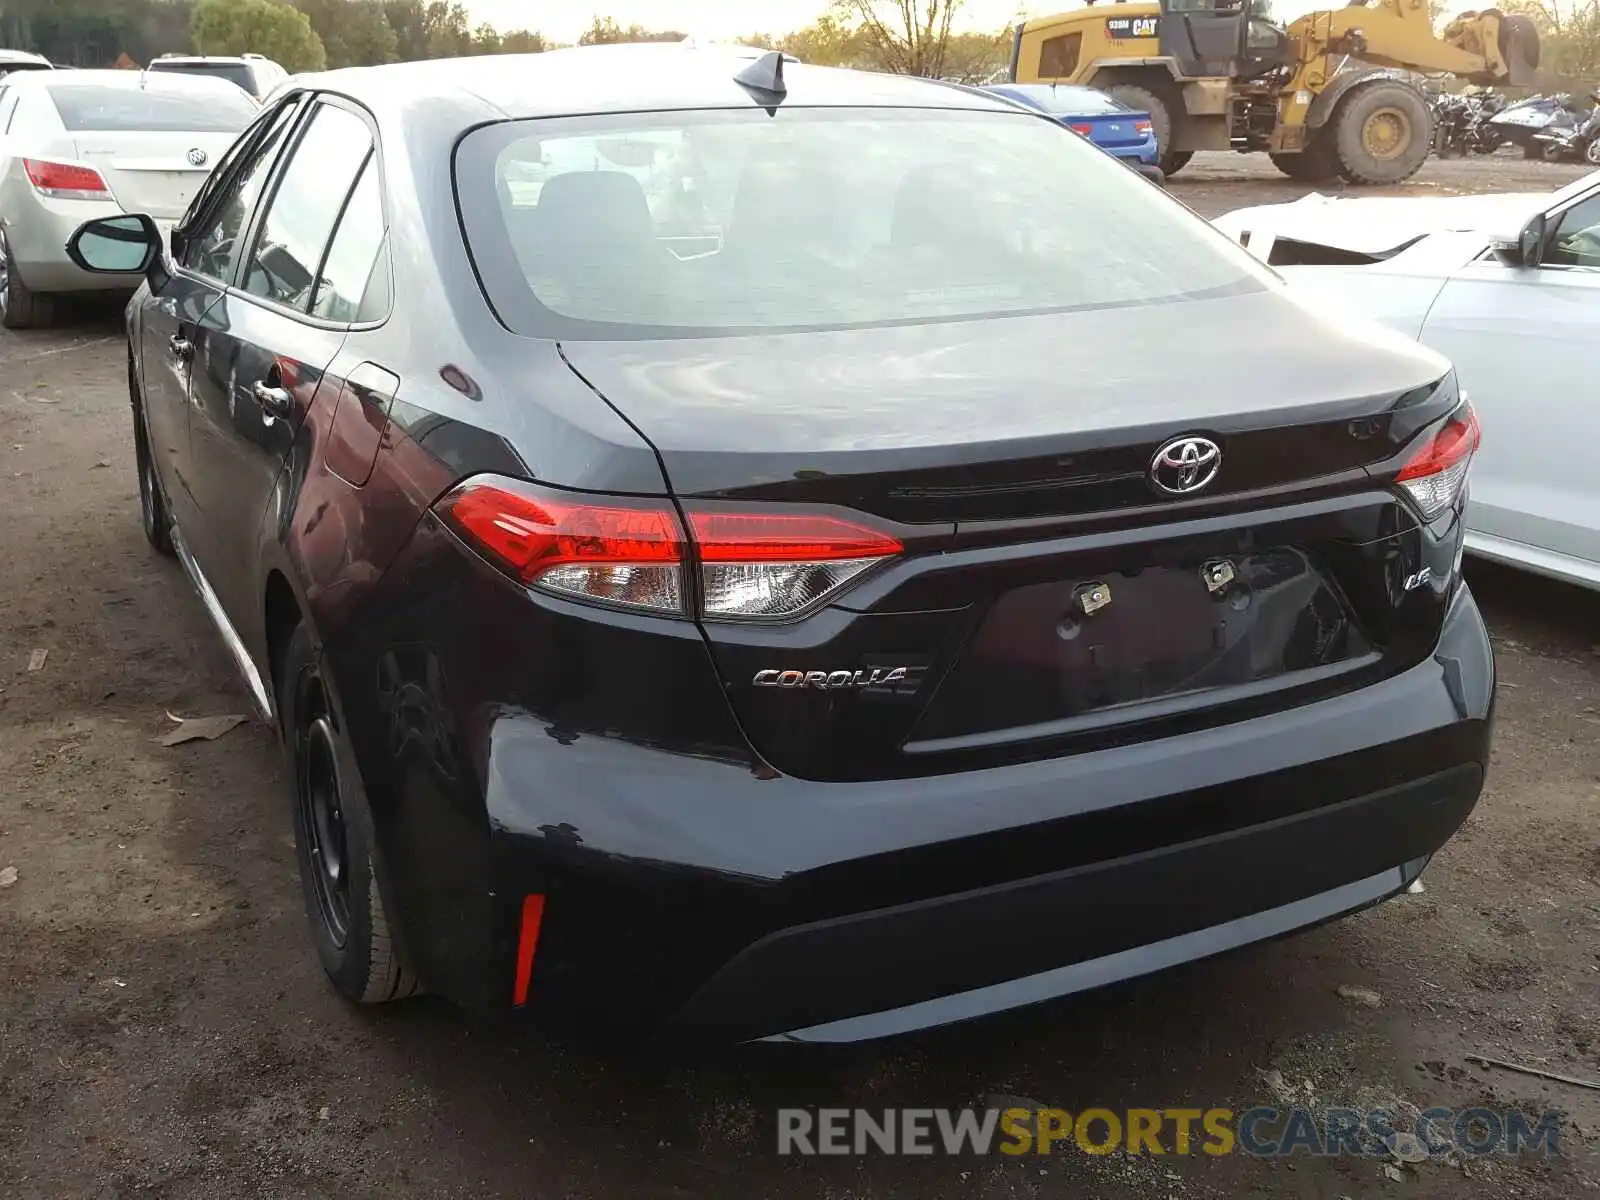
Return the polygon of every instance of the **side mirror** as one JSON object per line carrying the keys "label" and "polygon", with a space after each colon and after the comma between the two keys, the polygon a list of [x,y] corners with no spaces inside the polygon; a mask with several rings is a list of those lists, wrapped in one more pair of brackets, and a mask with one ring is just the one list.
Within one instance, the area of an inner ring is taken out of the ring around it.
{"label": "side mirror", "polygon": [[122,275],[144,274],[160,260],[163,243],[161,231],[152,218],[144,213],[94,219],[84,223],[71,236],[66,247],[70,259],[83,270],[94,273]]}
{"label": "side mirror", "polygon": [[1498,259],[1509,265],[1519,267],[1532,267],[1538,264],[1546,233],[1546,216],[1540,212],[1527,221],[1515,235],[1498,235],[1491,237],[1491,248]]}

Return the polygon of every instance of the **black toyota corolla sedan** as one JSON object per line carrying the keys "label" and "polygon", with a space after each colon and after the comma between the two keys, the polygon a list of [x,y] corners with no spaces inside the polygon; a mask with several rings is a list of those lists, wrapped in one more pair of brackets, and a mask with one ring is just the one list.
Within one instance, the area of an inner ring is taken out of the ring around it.
{"label": "black toyota corolla sedan", "polygon": [[746,1038],[853,1040],[964,1019],[1133,976],[1345,915],[1405,890],[1473,808],[1485,776],[1494,685],[1490,643],[1460,571],[1465,481],[1480,431],[1447,363],[1416,345],[1302,309],[1273,274],[1166,195],[1048,118],[956,87],[676,45],[358,68],[309,78],[261,113],[173,230],[129,215],[85,224],[70,249],[83,266],[145,280],[128,310],[128,377],[146,537],[181,563],[285,748],[306,908],[319,957],[340,993],[370,1003],[427,989],[470,1005]]}

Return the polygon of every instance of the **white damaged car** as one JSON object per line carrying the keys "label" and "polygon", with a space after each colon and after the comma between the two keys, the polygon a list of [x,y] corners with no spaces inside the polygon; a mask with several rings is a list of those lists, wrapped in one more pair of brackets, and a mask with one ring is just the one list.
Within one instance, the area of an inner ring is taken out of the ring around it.
{"label": "white damaged car", "polygon": [[1555,192],[1444,198],[1331,198],[1313,194],[1298,201],[1236,210],[1213,221],[1315,302],[1375,319],[1451,358],[1484,428],[1483,446],[1474,464],[1468,513],[1468,552],[1600,590],[1600,171]]}

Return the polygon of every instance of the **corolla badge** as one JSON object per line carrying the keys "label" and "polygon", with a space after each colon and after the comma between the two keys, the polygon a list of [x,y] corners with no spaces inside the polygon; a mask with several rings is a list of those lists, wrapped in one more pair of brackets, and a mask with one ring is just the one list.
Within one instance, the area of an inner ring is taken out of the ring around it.
{"label": "corolla badge", "polygon": [[1184,436],[1169,440],[1156,451],[1149,468],[1149,480],[1158,491],[1173,495],[1193,494],[1206,487],[1216,476],[1220,469],[1222,457],[1220,447],[1211,439],[1195,436]]}
{"label": "corolla badge", "polygon": [[186,155],[187,161],[194,166],[202,166],[207,162],[208,156],[205,150],[197,147],[189,149]]}
{"label": "corolla badge", "polygon": [[753,686],[792,689],[814,689],[827,690],[902,685],[915,682],[921,667],[895,666],[851,670],[845,669],[829,671],[788,669],[767,669],[757,672],[752,680]]}

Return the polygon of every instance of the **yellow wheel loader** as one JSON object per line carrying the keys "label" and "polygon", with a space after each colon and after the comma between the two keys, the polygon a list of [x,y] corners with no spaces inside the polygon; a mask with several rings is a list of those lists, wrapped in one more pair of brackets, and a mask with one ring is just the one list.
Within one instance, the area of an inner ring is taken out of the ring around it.
{"label": "yellow wheel loader", "polygon": [[1448,73],[1477,84],[1532,85],[1539,75],[1538,31],[1528,18],[1489,10],[1462,13],[1436,36],[1426,0],[1372,0],[1306,14],[1285,27],[1274,23],[1262,0],[1169,0],[1111,3],[1088,0],[1087,7],[1028,21],[1015,29],[1011,77],[1017,81],[1090,85],[1150,114],[1168,176],[1181,169],[1196,150],[1267,151],[1280,170],[1296,180],[1318,181],[1338,176],[1357,184],[1390,184],[1411,177],[1425,161],[1433,140],[1431,111],[1413,76]]}

